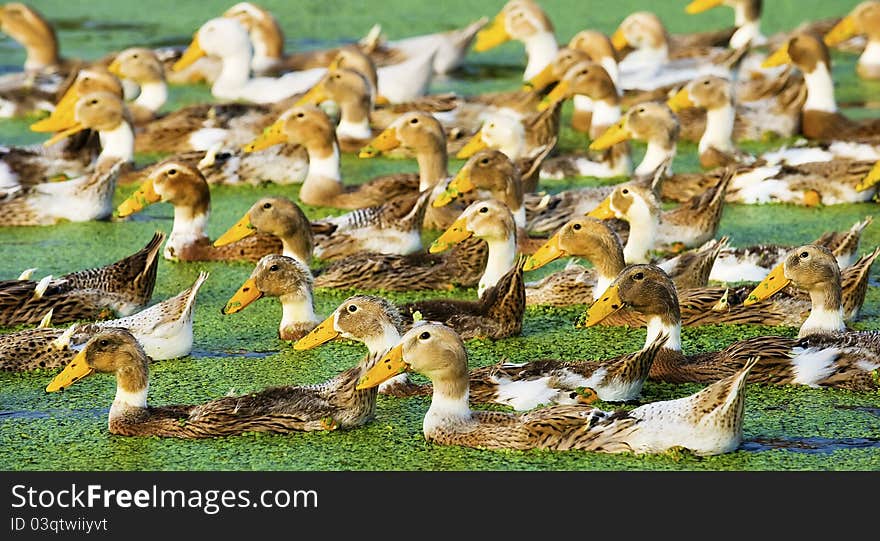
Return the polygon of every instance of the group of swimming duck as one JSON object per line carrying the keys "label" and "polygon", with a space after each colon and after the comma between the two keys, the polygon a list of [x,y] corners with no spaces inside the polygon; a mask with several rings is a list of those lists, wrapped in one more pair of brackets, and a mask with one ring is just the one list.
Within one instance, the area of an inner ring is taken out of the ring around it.
{"label": "group of swimming duck", "polygon": [[[657,15],[643,11],[626,17],[611,37],[587,29],[560,46],[546,12],[533,0],[510,0],[493,19],[482,18],[459,30],[388,41],[377,28],[356,44],[328,50],[288,54],[276,17],[256,4],[241,2],[200,27],[185,50],[131,48],[92,62],[61,58],[54,30],[34,8],[13,2],[0,8],[0,29],[28,49],[24,72],[0,77],[0,111],[5,117],[48,111],[31,129],[53,135],[40,147],[4,147],[0,153],[0,226],[21,226],[125,218],[162,201],[175,208],[171,233],[157,233],[142,250],[107,266],[32,281],[32,268],[0,284],[0,324],[38,326],[0,336],[0,368],[8,370],[61,369],[45,389],[57,392],[94,373],[115,373],[118,388],[108,418],[111,433],[132,436],[211,437],[253,432],[353,429],[374,418],[377,395],[433,395],[423,424],[425,438],[436,443],[494,449],[579,449],[606,452],[660,453],[680,446],[702,456],[735,451],[741,441],[746,383],[880,390],[880,333],[847,329],[865,300],[869,272],[880,248],[859,257],[861,235],[872,217],[801,246],[760,245],[734,248],[716,235],[724,204],[777,202],[811,206],[871,201],[880,181],[880,121],[855,120],[839,113],[831,77],[829,47],[861,51],[858,76],[880,79],[880,1],[865,1],[840,20],[816,22],[785,35],[765,36],[760,31],[761,0],[694,0],[684,8],[692,15],[723,4],[734,9],[736,26],[726,31],[670,35]],[[264,297],[277,297],[283,307],[278,336],[302,351],[341,337],[363,343],[369,351],[356,366],[321,384],[283,386],[195,405],[147,406],[150,362],[186,356],[192,350],[194,303],[207,272],[180,294],[149,307],[160,253],[171,262],[251,260],[255,270],[222,309],[229,315]],[[547,359],[469,368],[465,339],[502,339],[521,334],[526,305],[590,305],[579,326],[624,325],[647,327],[644,348],[611,359]],[[484,95],[426,94],[433,77],[459,68],[469,50],[484,52],[511,39],[524,43],[527,58],[522,88]],[[299,202],[273,195],[261,198],[217,240],[207,236],[212,184],[300,183]],[[719,351],[684,355],[680,327],[714,323],[800,326],[798,337],[766,336],[738,341]],[[424,300],[398,305],[372,293],[352,295],[322,322],[314,310],[313,294],[319,288],[353,288],[370,292],[446,290],[476,287],[475,300]],[[418,172],[395,173],[356,184],[342,182],[340,155],[353,152],[365,160],[382,155],[416,159]],[[693,395],[609,412],[593,404],[636,402],[647,380],[709,384]],[[216,101],[162,113],[170,84],[207,82]],[[808,143],[752,157],[736,144],[768,134],[802,135]],[[590,136],[589,149],[566,155],[557,148],[564,103],[572,99],[572,128]],[[541,179],[577,177],[627,177],[619,184],[544,193]],[[697,141],[703,173],[672,174],[677,141]],[[523,275],[561,258],[588,259],[531,283]],[[137,182],[137,190],[114,210],[111,200],[118,185]],[[342,209],[347,213],[311,221],[302,206]],[[168,157],[144,168],[133,165],[136,152],[162,152]],[[648,144],[642,163],[632,167],[630,140]],[[516,412],[471,410],[473,403],[511,406]],[[450,154],[468,161],[452,175],[447,167]],[[425,250],[423,228],[442,232]],[[408,371],[428,377],[429,385],[409,379]]]}

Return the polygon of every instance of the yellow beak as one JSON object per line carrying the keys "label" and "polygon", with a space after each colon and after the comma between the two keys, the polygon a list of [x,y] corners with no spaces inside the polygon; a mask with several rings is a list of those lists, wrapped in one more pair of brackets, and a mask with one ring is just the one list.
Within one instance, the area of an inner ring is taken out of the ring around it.
{"label": "yellow beak", "polygon": [[470,167],[465,166],[460,170],[442,193],[433,201],[432,206],[436,208],[442,207],[448,204],[457,198],[460,194],[471,192],[476,188],[471,179],[470,172]]}
{"label": "yellow beak", "polygon": [[618,51],[622,50],[629,45],[628,41],[622,29],[618,28],[612,36],[611,41],[614,48]]}
{"label": "yellow beak", "polygon": [[120,217],[125,217],[140,211],[146,207],[161,200],[160,195],[155,192],[153,180],[148,178],[137,191],[127,198],[117,209],[117,215]]}
{"label": "yellow beak", "polygon": [[791,63],[792,61],[788,52],[788,42],[776,51],[761,64],[761,68],[769,68]]}
{"label": "yellow beak", "polygon": [[540,91],[557,81],[555,73],[554,63],[551,62],[535,76],[526,82],[522,89],[524,91]]}
{"label": "yellow beak", "polygon": [[695,104],[692,100],[688,91],[687,88],[683,88],[666,102],[667,104],[674,113],[684,109],[695,106]]}
{"label": "yellow beak", "polygon": [[496,15],[492,23],[487,27],[479,31],[477,35],[476,42],[473,48],[475,52],[484,52],[500,45],[510,40],[511,37],[506,28],[505,19],[505,15],[503,12]]}
{"label": "yellow beak", "polygon": [[330,95],[327,92],[322,80],[315,85],[298,100],[295,105],[299,106],[307,104],[319,105],[322,103],[331,99]]}
{"label": "yellow beak", "polygon": [[121,72],[121,63],[117,57],[107,68],[109,72],[121,78],[122,77]]}
{"label": "yellow beak", "polygon": [[567,99],[569,95],[570,84],[566,80],[562,80],[555,86],[551,92],[546,95],[538,105],[537,108],[539,111],[543,111],[550,107],[553,103]]}
{"label": "yellow beak", "polygon": [[82,379],[93,373],[94,369],[87,364],[84,350],[79,352],[63,370],[62,372],[55,376],[46,388],[46,392],[55,392],[68,387],[77,381]]}
{"label": "yellow beak", "polygon": [[551,262],[559,258],[567,255],[565,251],[560,248],[559,243],[559,235],[558,233],[553,236],[545,243],[533,254],[529,256],[523,268],[524,271],[530,271],[538,269]]}
{"label": "yellow beak", "polygon": [[604,199],[600,204],[585,216],[601,220],[605,220],[615,218],[616,214],[611,205],[611,197],[609,196]]}
{"label": "yellow beak", "polygon": [[300,339],[293,345],[294,349],[300,351],[314,348],[339,336],[340,333],[334,328],[335,314],[332,314],[309,333]]}
{"label": "yellow beak", "polygon": [[383,95],[380,94],[375,97],[374,101],[374,105],[377,106],[386,106],[391,104],[391,102],[388,98]]}
{"label": "yellow beak", "polygon": [[74,134],[86,129],[86,127],[80,123],[77,122],[76,124],[62,131],[58,132],[54,135],[48,140],[43,143],[44,147],[49,147],[66,138]]}
{"label": "yellow beak", "polygon": [[843,42],[857,34],[855,19],[851,16],[846,16],[837,23],[824,37],[824,42],[828,47],[837,45]]}
{"label": "yellow beak", "polygon": [[868,189],[874,186],[880,182],[880,161],[878,161],[864,179],[862,179],[856,187],[856,191],[863,191]]}
{"label": "yellow beak", "polygon": [[376,156],[385,151],[391,150],[398,147],[401,143],[397,136],[396,128],[393,125],[384,130],[377,136],[366,146],[362,148],[358,154],[359,158],[371,158]]}
{"label": "yellow beak", "polygon": [[278,144],[286,143],[288,139],[284,131],[284,119],[279,118],[271,125],[265,128],[263,132],[252,141],[241,148],[244,152],[249,153],[265,149]]}
{"label": "yellow beak", "polygon": [[791,281],[784,276],[784,262],[775,267],[754,289],[743,303],[746,306],[754,304],[770,297],[787,286]]}
{"label": "yellow beak", "polygon": [[367,371],[360,379],[357,384],[356,389],[361,390],[371,388],[379,385],[389,379],[408,370],[408,366],[403,357],[403,345],[399,344],[393,348],[380,359],[377,364]]}
{"label": "yellow beak", "polygon": [[609,128],[589,145],[589,150],[604,150],[609,148],[616,144],[627,140],[632,137],[632,133],[625,126],[626,119],[624,118]]}
{"label": "yellow beak", "polygon": [[223,246],[237,241],[256,233],[256,229],[251,222],[249,212],[248,212],[228,230],[214,241],[213,246],[218,247]]}
{"label": "yellow beak", "polygon": [[35,132],[39,132],[48,133],[61,131],[76,123],[75,116],[75,107],[78,100],[80,98],[79,85],[75,82],[65,93],[56,105],[52,113],[46,118],[31,124],[30,129]]}
{"label": "yellow beak", "polygon": [[261,298],[263,294],[257,287],[253,278],[249,278],[244,283],[227,303],[221,312],[224,314],[232,314],[240,311],[253,302]]}
{"label": "yellow beak", "polygon": [[619,286],[613,283],[589,308],[587,314],[587,319],[583,326],[590,327],[599,323],[610,315],[625,307],[619,296]]}
{"label": "yellow beak", "polygon": [[685,9],[686,13],[691,14],[697,14],[718,6],[722,4],[723,0],[695,0],[688,4]]}
{"label": "yellow beak", "polygon": [[465,159],[469,158],[481,150],[488,148],[488,146],[483,137],[482,127],[459,151],[456,155],[456,158],[461,159]]}
{"label": "yellow beak", "polygon": [[177,72],[181,71],[194,63],[199,59],[207,55],[207,53],[201,48],[198,37],[198,33],[195,33],[192,41],[182,56],[172,67],[172,71]]}
{"label": "yellow beak", "polygon": [[438,238],[432,244],[429,249],[429,253],[436,253],[444,251],[456,244],[472,236],[473,233],[467,229],[467,222],[466,218],[459,218]]}

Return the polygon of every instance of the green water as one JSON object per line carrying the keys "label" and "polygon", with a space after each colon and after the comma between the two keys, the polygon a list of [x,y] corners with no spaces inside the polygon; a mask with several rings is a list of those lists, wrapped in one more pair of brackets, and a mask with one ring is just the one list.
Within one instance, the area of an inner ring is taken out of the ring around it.
{"label": "green water", "polygon": [[[108,434],[106,416],[115,388],[112,376],[98,375],[81,382],[63,393],[47,394],[42,390],[55,372],[0,375],[0,469],[253,469],[332,470],[503,469],[880,470],[880,396],[866,393],[752,385],[748,389],[743,446],[736,452],[706,459],[684,454],[649,456],[540,452],[494,452],[427,445],[421,433],[421,419],[429,404],[428,398],[397,399],[380,397],[376,419],[363,428],[345,432],[280,435],[251,435],[202,441],[118,437]],[[194,355],[153,365],[149,399],[153,404],[198,403],[230,392],[243,393],[272,385],[320,382],[356,363],[366,350],[355,343],[333,342],[313,351],[297,352],[276,337],[280,308],[276,301],[263,299],[239,314],[222,317],[220,309],[253,268],[247,263],[173,263],[160,261],[154,301],[165,299],[191,284],[202,269],[211,273],[196,302]],[[202,21],[223,11],[231,2],[151,1],[147,10],[142,3],[100,0],[79,3],[53,0],[32,3],[57,25],[63,55],[93,59],[131,45],[184,44]],[[378,21],[392,38],[460,26],[481,15],[493,16],[503,1],[482,2],[478,13],[472,1],[448,0],[439,11],[436,2],[400,0],[377,2],[272,0],[261,3],[279,15],[290,49],[306,49],[356,40]],[[0,278],[14,278],[24,268],[38,267],[37,277],[109,263],[142,247],[156,229],[170,232],[172,207],[159,203],[128,221],[62,225],[46,228],[0,228]],[[496,342],[473,340],[467,344],[472,366],[491,364],[504,357],[518,362],[543,357],[600,359],[640,348],[645,337],[642,329],[573,329],[572,322],[584,309],[529,308],[521,336]],[[846,228],[875,211],[874,203],[811,209],[782,206],[727,206],[718,233],[730,235],[734,245],[770,242],[793,244],[810,241],[826,230]],[[669,6],[661,15],[673,33],[728,26],[733,19],[730,10],[720,9],[692,17],[681,13],[686,1],[621,0],[612,4],[567,0],[543,2],[562,42],[588,26],[610,32],[629,11]],[[464,71],[434,84],[433,91],[481,92],[515,87],[525,62],[521,44],[511,43],[485,54],[469,54]],[[213,212],[208,229],[212,239],[234,223],[256,199],[268,193],[296,197],[297,187],[212,187]],[[856,1],[779,0],[769,3],[762,27],[767,34],[794,27],[806,18],[830,17],[848,11]],[[764,334],[796,335],[794,328],[713,326],[682,331],[685,353],[718,349],[736,340]],[[877,95],[880,84],[863,82],[854,77],[854,57],[835,53],[833,69],[839,100],[858,100]],[[414,162],[344,157],[342,177],[354,183],[390,171],[415,170]],[[880,291],[876,267],[857,329],[880,329]],[[0,121],[0,142],[7,144],[41,142],[24,121]],[[647,401],[685,396],[700,386],[647,383],[642,396]],[[174,87],[168,109],[211,97],[205,87]],[[13,71],[25,58],[14,42],[0,39],[0,67]],[[350,292],[317,291],[315,301],[318,315],[328,315]],[[676,171],[698,170],[694,145],[680,145]],[[880,243],[880,225],[875,223],[864,234],[862,253]],[[582,147],[584,139],[565,128],[561,151]],[[551,191],[586,183],[569,179],[544,184]],[[533,274],[538,277],[565,265],[557,262]],[[117,204],[135,188],[122,186],[116,195]],[[767,142],[744,145],[752,152],[771,147]],[[327,209],[304,208],[312,218],[327,213]],[[454,291],[457,297],[475,298],[475,290]],[[419,298],[416,294],[389,295],[394,300]],[[878,111],[852,111],[859,116],[878,116]],[[450,170],[456,170],[462,162],[452,160]]]}

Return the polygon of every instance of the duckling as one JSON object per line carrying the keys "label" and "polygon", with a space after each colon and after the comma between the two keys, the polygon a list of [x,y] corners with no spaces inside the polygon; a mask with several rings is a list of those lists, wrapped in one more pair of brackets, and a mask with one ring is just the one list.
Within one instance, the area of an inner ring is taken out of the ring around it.
{"label": "duckling", "polygon": [[231,314],[241,311],[253,302],[265,296],[278,297],[281,303],[283,314],[279,329],[279,337],[283,340],[298,340],[315,328],[318,322],[314,312],[312,291],[313,279],[309,268],[296,259],[276,254],[269,254],[260,259],[251,275],[230,299],[222,310],[223,314]]}
{"label": "duckling", "polygon": [[339,149],[332,123],[326,113],[313,106],[296,106],[284,113],[260,136],[245,147],[246,152],[261,150],[282,142],[301,145],[308,151],[308,172],[299,193],[299,200],[308,205],[353,209],[375,206],[399,195],[407,195],[422,191],[421,184],[430,187],[448,176],[446,168],[446,152],[442,129],[434,118],[425,113],[409,113],[387,130],[381,140],[392,139],[397,144],[402,140],[407,147],[414,149],[419,164],[420,172],[418,176],[407,173],[383,176],[366,183],[353,186],[345,186],[341,183]]}
{"label": "duckling", "polygon": [[52,110],[58,94],[78,69],[80,62],[60,58],[58,43],[54,29],[41,13],[32,7],[22,3],[10,2],[0,6],[0,31],[9,36],[26,49],[26,56],[23,72],[6,74],[0,77],[0,117],[8,118]]}
{"label": "duckling", "polygon": [[447,230],[433,242],[429,250],[432,253],[438,253],[448,249],[454,245],[473,236],[486,241],[488,248],[488,256],[486,266],[478,285],[478,296],[482,298],[490,288],[496,285],[514,266],[517,251],[516,226],[510,210],[504,203],[494,199],[476,201],[470,204]]}
{"label": "duckling", "polygon": [[[401,330],[405,327],[398,306],[381,297],[366,295],[353,295],[342,302],[338,308],[311,332],[294,343],[294,350],[301,351],[312,349],[324,343],[339,337],[363,343],[367,348],[370,356],[378,358],[399,343]],[[378,393],[397,396],[410,396],[418,387],[409,380],[408,374],[404,373],[393,377],[378,386]]]}
{"label": "duckling", "polygon": [[425,416],[423,431],[427,441],[445,445],[455,445],[488,449],[522,449],[589,450],[603,452],[659,453],[674,447],[685,447],[700,455],[718,454],[735,450],[741,442],[744,401],[744,382],[754,362],[750,361],[734,376],[722,380],[693,395],[678,399],[647,404],[628,412],[605,412],[583,404],[553,406],[520,414],[497,411],[472,411],[468,405],[469,392],[466,351],[460,337],[452,330],[440,324],[425,324],[413,328],[402,337],[401,343],[385,355],[358,383],[358,388],[370,388],[403,371],[415,371],[432,379],[433,391],[431,406]]}
{"label": "duckling", "polygon": [[374,416],[376,390],[358,391],[353,387],[364,372],[376,359],[366,359],[357,366],[319,385],[274,387],[238,396],[227,396],[196,405],[175,405],[151,407],[146,404],[149,381],[149,358],[135,338],[125,329],[109,329],[94,336],[68,365],[47,385],[46,392],[56,392],[96,372],[116,374],[117,392],[109,413],[109,431],[116,435],[191,438],[221,437],[250,432],[288,432],[344,429],[362,425]]}
{"label": "duckling", "polygon": [[[196,296],[201,286],[208,277],[208,273],[202,271],[192,286],[182,291],[177,295],[127,317],[84,325],[73,324],[66,330],[41,325],[37,328],[24,330],[0,336],[0,370],[20,371],[62,367],[72,360],[79,346],[83,346],[90,337],[106,328],[123,328],[129,330],[142,345],[146,353],[154,360],[174,359],[188,355],[192,349],[193,339],[192,326],[193,310]],[[45,324],[51,324],[51,309]]]}
{"label": "duckling", "polygon": [[78,271],[64,275],[56,279],[49,275],[38,282],[26,279],[0,281],[0,325],[5,327],[23,324],[37,324],[51,310],[53,323],[65,323],[70,321],[106,318],[112,315],[127,316],[144,307],[150,299],[154,288],[158,261],[156,256],[165,238],[164,233],[157,232],[146,246],[137,252],[114,263],[103,267]]}
{"label": "duckling", "polygon": [[258,260],[265,255],[281,252],[281,242],[269,235],[256,235],[221,248],[213,246],[206,233],[206,227],[210,212],[210,191],[206,180],[197,167],[187,163],[171,159],[157,165],[137,191],[130,195],[117,209],[118,216],[123,218],[135,213],[156,202],[168,202],[174,206],[174,219],[171,233],[163,251],[165,259],[176,261]]}
{"label": "duckling", "polygon": [[173,66],[173,71],[180,71],[205,55],[213,55],[221,58],[222,65],[220,73],[211,86],[211,91],[214,97],[221,100],[242,100],[253,103],[273,103],[306,91],[320,80],[326,70],[319,68],[288,73],[278,78],[260,77],[254,78],[250,77],[250,65],[253,51],[247,31],[239,21],[232,18],[220,17],[208,21],[200,27],[184,54]]}
{"label": "duckling", "polygon": [[868,0],[858,4],[825,35],[823,41],[827,46],[832,47],[840,44],[855,36],[865,35],[867,39],[867,45],[857,61],[856,71],[860,78],[871,80],[880,79],[880,30],[880,3],[876,0]]}
{"label": "duckling", "polygon": [[[546,304],[560,306],[575,304],[591,304],[595,299],[594,294],[605,290],[626,265],[623,248],[617,234],[602,221],[587,217],[578,217],[567,223],[527,260],[525,270],[529,271],[536,270],[561,257],[579,257],[588,259],[593,265],[592,271],[577,264],[545,277],[538,282],[526,284],[526,304]],[[719,240],[711,239],[698,249],[685,252],[658,264],[670,275],[679,289],[701,288],[706,286],[715,261],[722,249],[727,246],[728,237]]]}
{"label": "duckling", "polygon": [[522,42],[525,47],[528,61],[523,74],[523,80],[527,81],[533,78],[552,61],[559,47],[556,39],[552,22],[540,6],[531,0],[509,0],[488,26],[479,31],[473,48],[474,52],[485,52],[512,39]]}
{"label": "duckling", "polygon": [[652,342],[661,332],[670,336],[651,366],[650,379],[676,383],[713,381],[737,372],[754,357],[760,358],[750,376],[750,381],[776,385],[805,385],[813,387],[831,387],[855,390],[871,390],[877,388],[877,383],[870,377],[870,372],[880,366],[869,361],[855,367],[846,352],[837,347],[810,348],[798,340],[776,336],[761,336],[733,343],[723,350],[689,355],[681,354],[679,300],[674,286],[666,274],[659,268],[649,265],[632,265],[624,270],[613,283],[588,310],[585,325],[590,328],[626,308],[641,312],[647,321],[647,343]]}
{"label": "duckling", "polygon": [[762,66],[771,67],[791,63],[802,72],[806,81],[807,97],[802,107],[801,120],[801,133],[809,139],[828,141],[851,141],[876,143],[880,134],[880,121],[874,119],[854,120],[839,113],[834,92],[829,51],[824,42],[812,34],[800,33],[792,37],[763,62]]}

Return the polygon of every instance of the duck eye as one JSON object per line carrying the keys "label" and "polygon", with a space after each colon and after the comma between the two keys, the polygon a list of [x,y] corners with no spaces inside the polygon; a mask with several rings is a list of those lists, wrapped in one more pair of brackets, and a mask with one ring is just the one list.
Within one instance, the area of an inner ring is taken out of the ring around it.
{"label": "duck eye", "polygon": [[639,108],[638,111],[640,113],[644,113],[645,111],[645,109],[643,108]]}
{"label": "duck eye", "polygon": [[268,202],[263,204],[263,209],[270,209],[272,206],[272,204]]}
{"label": "duck eye", "polygon": [[430,334],[429,332],[425,331],[426,332],[421,333],[419,337],[420,340],[425,340],[429,339],[431,335]]}
{"label": "duck eye", "polygon": [[341,74],[335,74],[334,78],[337,79],[337,80],[341,78]]}
{"label": "duck eye", "polygon": [[480,162],[480,164],[485,165],[487,165],[489,163],[489,159],[487,158],[483,158]]}
{"label": "duck eye", "polygon": [[106,339],[102,339],[99,341],[99,345],[102,347],[106,347],[109,345],[109,341]]}
{"label": "duck eye", "polygon": [[633,275],[633,279],[637,281],[640,281],[644,279],[644,273],[642,272],[637,272],[637,273]]}
{"label": "duck eye", "polygon": [[582,230],[580,229],[582,228],[581,224],[577,223],[573,225],[573,229],[576,231]]}
{"label": "duck eye", "polygon": [[809,257],[809,253],[807,251],[803,251],[805,252],[800,253],[800,257],[801,259],[805,259]]}
{"label": "duck eye", "polygon": [[410,124],[418,124],[419,121],[418,118],[413,118],[410,120]]}
{"label": "duck eye", "polygon": [[621,193],[625,195],[629,193],[629,190],[627,189],[623,189]]}
{"label": "duck eye", "polygon": [[98,101],[97,99],[93,99],[89,101],[90,106],[91,105],[94,105],[98,103]]}
{"label": "duck eye", "polygon": [[138,57],[138,54],[135,54],[131,57],[135,59],[139,58]]}
{"label": "duck eye", "polygon": [[481,213],[487,213],[488,211],[488,207],[483,207],[478,211]]}
{"label": "duck eye", "polygon": [[351,313],[353,313],[357,311],[358,309],[359,308],[355,305],[349,305],[348,307],[348,311]]}
{"label": "duck eye", "polygon": [[169,176],[173,176],[177,174],[177,170],[173,168],[171,169],[169,169],[167,173]]}
{"label": "duck eye", "polygon": [[269,270],[270,272],[274,272],[279,270],[279,266],[276,264],[274,264],[270,266]]}
{"label": "duck eye", "polygon": [[301,113],[297,113],[296,116],[298,118],[303,118],[305,116],[304,113],[300,112]]}
{"label": "duck eye", "polygon": [[709,85],[710,83],[710,81],[709,80],[705,80],[703,83],[703,85]]}
{"label": "duck eye", "polygon": [[582,70],[580,73],[580,75],[587,75],[589,73],[588,70]]}

